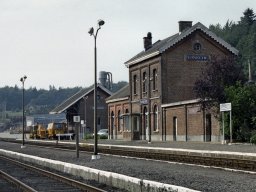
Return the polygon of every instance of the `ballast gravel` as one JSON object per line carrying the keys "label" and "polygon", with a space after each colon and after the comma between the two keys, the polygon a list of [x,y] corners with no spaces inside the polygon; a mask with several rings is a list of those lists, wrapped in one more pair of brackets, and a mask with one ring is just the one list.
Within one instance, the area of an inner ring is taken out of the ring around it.
{"label": "ballast gravel", "polygon": [[43,148],[35,146],[28,146],[25,148],[21,149],[20,144],[3,142],[0,141],[0,148],[3,149],[41,157],[80,165],[101,170],[123,174],[128,176],[160,182],[184,187],[196,190],[208,192],[256,192],[256,173],[247,173],[213,168],[182,164],[158,161],[138,159],[114,156],[100,154],[100,159],[96,160],[91,159],[92,155],[81,151],[78,159],[76,156],[76,151],[71,151],[55,149]]}

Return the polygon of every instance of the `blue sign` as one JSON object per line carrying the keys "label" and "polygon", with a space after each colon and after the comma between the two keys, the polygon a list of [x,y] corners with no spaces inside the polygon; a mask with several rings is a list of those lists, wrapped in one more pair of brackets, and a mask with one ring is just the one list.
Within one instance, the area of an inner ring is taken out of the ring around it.
{"label": "blue sign", "polygon": [[141,99],[140,102],[141,105],[147,105],[148,103],[148,99],[144,98],[145,99]]}
{"label": "blue sign", "polygon": [[186,60],[191,61],[208,61],[209,60],[209,56],[205,55],[187,55],[186,58]]}

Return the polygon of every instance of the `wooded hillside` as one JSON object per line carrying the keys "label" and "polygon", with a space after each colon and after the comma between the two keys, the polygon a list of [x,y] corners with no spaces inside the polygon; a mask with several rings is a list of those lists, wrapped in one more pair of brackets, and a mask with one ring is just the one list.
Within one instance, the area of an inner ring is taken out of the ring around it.
{"label": "wooded hillside", "polygon": [[[49,86],[49,90],[33,88],[25,89],[24,96],[25,111],[26,115],[41,114],[46,114],[58,105],[71,96],[80,90],[83,87],[65,88],[59,88],[57,89],[53,86]],[[22,89],[17,86],[13,87],[6,86],[0,89],[0,130],[17,123],[22,121]],[[113,83],[111,92],[115,92],[127,84],[128,83],[124,81],[122,81],[117,83]]]}
{"label": "wooded hillside", "polygon": [[229,43],[234,47],[238,49],[240,54],[239,61],[242,65],[244,69],[244,71],[248,78],[248,66],[250,61],[252,69],[252,73],[254,80],[256,77],[256,21],[256,17],[254,12],[253,9],[248,8],[244,11],[242,16],[238,22],[227,20],[226,24],[223,27],[219,24],[214,25],[210,25],[209,29],[217,35]]}

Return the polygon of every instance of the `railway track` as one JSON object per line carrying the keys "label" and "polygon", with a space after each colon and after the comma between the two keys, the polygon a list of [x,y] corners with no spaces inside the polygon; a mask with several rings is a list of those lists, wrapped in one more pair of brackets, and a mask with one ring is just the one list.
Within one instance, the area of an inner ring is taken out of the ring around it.
{"label": "railway track", "polygon": [[19,182],[16,182],[14,178],[10,177],[11,176],[2,171],[0,171],[0,191],[3,192],[11,192],[9,191],[16,192],[21,192],[22,190]]}
{"label": "railway track", "polygon": [[87,192],[106,192],[106,191],[84,183],[73,180],[64,176],[60,175],[23,163],[17,161],[6,157],[0,156],[0,187],[0,191],[26,191],[30,192],[43,191],[60,191],[79,192],[83,191]]}

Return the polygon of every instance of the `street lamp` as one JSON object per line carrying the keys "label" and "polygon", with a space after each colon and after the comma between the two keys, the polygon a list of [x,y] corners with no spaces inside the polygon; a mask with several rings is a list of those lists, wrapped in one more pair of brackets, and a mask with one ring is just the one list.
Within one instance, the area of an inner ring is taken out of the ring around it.
{"label": "street lamp", "polygon": [[94,153],[92,157],[92,159],[98,159],[101,157],[98,155],[97,146],[97,52],[96,41],[98,32],[102,25],[104,25],[105,22],[102,20],[98,20],[98,27],[96,31],[96,33],[94,33],[94,29],[95,28],[91,27],[88,32],[90,35],[94,37],[95,46],[94,49],[94,68],[95,68],[94,71]]}
{"label": "street lamp", "polygon": [[20,78],[20,80],[22,83],[22,111],[23,109],[22,122],[23,125],[22,130],[22,144],[21,148],[25,148],[24,136],[25,124],[24,118],[25,118],[24,103],[24,83],[27,78],[28,77],[24,75],[24,76]]}

